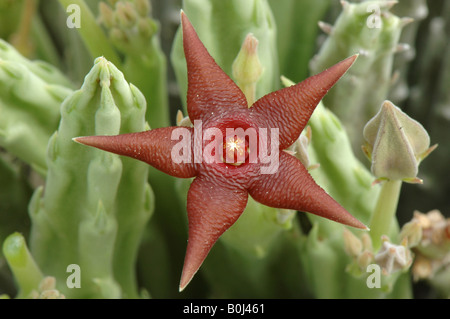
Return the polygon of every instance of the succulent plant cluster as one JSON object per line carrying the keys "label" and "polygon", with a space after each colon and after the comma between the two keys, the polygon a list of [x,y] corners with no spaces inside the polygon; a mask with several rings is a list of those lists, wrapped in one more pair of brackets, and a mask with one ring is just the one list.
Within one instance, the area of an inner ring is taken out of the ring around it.
{"label": "succulent plant cluster", "polygon": [[[0,243],[0,296],[6,298],[297,298],[410,298],[423,296],[416,283],[427,283],[429,297],[450,297],[450,230],[448,184],[450,85],[450,5],[442,1],[408,0],[391,1],[227,0],[150,1],[146,0],[104,0],[0,1]],[[228,129],[242,129],[246,134],[228,135]]]}

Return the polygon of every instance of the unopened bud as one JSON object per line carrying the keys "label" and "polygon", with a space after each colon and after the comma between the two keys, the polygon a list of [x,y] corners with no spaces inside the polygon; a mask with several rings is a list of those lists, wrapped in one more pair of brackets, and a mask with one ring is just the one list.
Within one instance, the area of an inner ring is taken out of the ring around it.
{"label": "unopened bud", "polygon": [[388,179],[389,180],[402,180],[408,182],[422,183],[417,177],[419,162],[424,159],[436,146],[430,147],[430,139],[428,134],[421,124],[411,118],[389,101],[385,101],[377,115],[368,122],[364,128],[363,134],[367,144],[363,148],[363,149],[372,162],[371,170],[378,180]]}
{"label": "unopened bud", "polygon": [[352,257],[358,257],[362,251],[363,245],[360,239],[354,235],[351,231],[345,228],[344,229],[343,233],[344,241],[344,248],[347,254]]}
{"label": "unopened bud", "polygon": [[113,28],[116,24],[114,13],[114,12],[110,6],[103,2],[99,2],[99,13],[101,22],[108,28]]}
{"label": "unopened bud", "polygon": [[133,27],[136,23],[138,17],[135,9],[131,3],[127,2],[123,3],[124,2],[119,2],[117,5],[116,14],[120,25],[125,28],[129,28]]}
{"label": "unopened bud", "polygon": [[417,245],[420,241],[422,237],[422,228],[419,222],[419,221],[413,219],[413,220],[405,224],[402,228],[400,232],[399,237],[401,239],[406,239],[408,244],[408,247],[413,247]]}
{"label": "unopened bud", "polygon": [[319,164],[311,164],[310,157],[308,151],[308,147],[311,141],[312,135],[312,131],[310,126],[307,126],[304,131],[296,141],[288,148],[288,152],[299,159],[305,167],[309,170],[314,169],[320,166]]}
{"label": "unopened bud", "polygon": [[189,117],[187,115],[185,118],[181,110],[178,110],[176,117],[176,125],[178,126],[191,127],[193,126],[191,121]]}
{"label": "unopened bud", "polygon": [[232,73],[238,85],[244,93],[247,98],[249,106],[251,106],[255,100],[256,83],[261,77],[263,69],[257,52],[258,46],[258,40],[250,32],[246,37],[238,54],[232,65]]}
{"label": "unopened bud", "polygon": [[138,20],[137,27],[140,35],[144,38],[150,38],[156,33],[158,26],[157,28],[156,22],[149,18],[142,18]]}
{"label": "unopened bud", "polygon": [[49,276],[47,276],[42,279],[39,285],[39,291],[51,290],[55,289],[56,285],[56,281],[55,277]]}
{"label": "unopened bud", "polygon": [[427,278],[431,277],[431,276],[433,272],[431,261],[427,258],[421,255],[418,255],[415,259],[414,264],[412,267],[412,273],[414,281],[416,281]]}
{"label": "unopened bud", "polygon": [[151,6],[150,1],[146,0],[135,0],[135,4],[137,13],[142,17],[145,17],[149,15],[151,11]]}
{"label": "unopened bud", "polygon": [[361,269],[367,269],[367,266],[373,263],[374,261],[374,256],[372,252],[368,250],[364,250],[357,258],[356,260],[357,264],[360,268]]}

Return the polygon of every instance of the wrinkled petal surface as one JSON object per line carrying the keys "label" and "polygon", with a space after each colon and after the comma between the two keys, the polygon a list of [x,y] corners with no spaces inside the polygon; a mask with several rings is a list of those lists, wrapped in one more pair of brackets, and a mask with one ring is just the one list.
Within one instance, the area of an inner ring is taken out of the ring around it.
{"label": "wrinkled petal surface", "polygon": [[[79,137],[74,139],[76,142],[98,148],[109,152],[134,158],[142,161],[172,176],[183,178],[195,177],[197,173],[196,167],[193,161],[186,163],[177,163],[172,160],[172,150],[179,140],[172,138],[172,132],[179,127],[165,127],[142,132],[117,135],[113,136],[93,136]],[[192,128],[182,128],[190,131],[193,136]]]}
{"label": "wrinkled petal surface", "polygon": [[[296,85],[269,94],[256,101],[250,109],[244,94],[225,72],[216,64],[203,45],[186,15],[182,11],[183,44],[187,63],[188,79],[187,105],[189,117],[195,127],[183,128],[186,135],[183,139],[190,142],[182,151],[189,155],[184,162],[174,161],[173,150],[179,154],[179,127],[159,128],[144,132],[110,136],[92,136],[75,138],[77,142],[118,154],[136,158],[170,175],[183,178],[196,177],[188,190],[187,207],[189,226],[189,237],[180,285],[180,291],[186,287],[200,267],[213,245],[224,232],[235,223],[245,209],[249,194],[260,203],[273,207],[306,211],[348,225],[359,228],[367,228],[349,213],[317,185],[299,160],[283,151],[272,154],[273,150],[284,150],[297,140],[318,103],[328,91],[348,69],[356,59],[355,55]],[[214,129],[222,132],[215,143],[223,143],[223,133],[228,129],[255,129],[258,133],[258,148],[249,144],[247,154],[263,154],[259,146],[264,143],[278,165],[272,173],[261,174],[261,168],[266,166],[267,161],[245,162],[235,166],[222,161],[214,162],[196,161],[210,145],[210,141],[205,142],[203,133],[198,130]],[[279,145],[272,144],[271,136],[279,137]],[[265,136],[259,129],[270,131],[270,135]]]}
{"label": "wrinkled petal surface", "polygon": [[204,118],[219,107],[224,107],[231,106],[243,108],[248,108],[246,97],[239,88],[223,70],[219,67],[203,45],[189,20],[184,13],[181,14],[183,33],[183,43],[185,55],[187,63],[188,79],[187,106],[188,114],[192,122],[198,119]]}
{"label": "wrinkled petal surface", "polygon": [[268,94],[264,96],[254,103],[251,110],[259,115],[262,126],[280,129],[280,150],[285,149],[291,145],[297,140],[307,123],[315,108],[327,92],[350,67],[358,56],[354,55],[336,64],[328,69],[297,84]]}
{"label": "wrinkled petal surface", "polygon": [[349,213],[323,190],[313,179],[301,162],[293,156],[284,152],[280,152],[280,164],[277,173],[272,175],[261,175],[260,178],[254,180],[253,184],[249,189],[249,194],[257,201],[271,207],[291,209],[312,213],[340,223],[358,228],[366,229],[367,227]]}
{"label": "wrinkled petal surface", "polygon": [[246,206],[248,198],[248,194],[245,189],[237,187],[230,187],[230,183],[225,180],[213,180],[203,176],[198,176],[192,183],[188,193],[187,206],[189,225],[189,236],[188,243],[180,285],[180,291],[186,287],[201,265],[212,247],[217,240],[227,229],[233,225],[243,212]]}

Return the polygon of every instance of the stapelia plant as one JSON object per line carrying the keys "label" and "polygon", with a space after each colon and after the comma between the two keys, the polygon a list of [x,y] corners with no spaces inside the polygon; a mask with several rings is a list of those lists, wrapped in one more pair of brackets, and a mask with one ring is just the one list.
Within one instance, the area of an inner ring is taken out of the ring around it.
{"label": "stapelia plant", "polygon": [[184,289],[192,279],[216,241],[240,216],[245,208],[249,195],[258,202],[273,207],[306,211],[350,226],[365,229],[365,225],[356,219],[317,185],[299,159],[283,151],[297,140],[318,103],[327,92],[350,67],[358,56],[351,56],[317,75],[311,77],[298,84],[266,95],[249,107],[246,97],[238,87],[215,62],[203,45],[186,15],[182,12],[183,44],[187,63],[188,75],[187,110],[194,127],[165,127],[142,132],[110,136],[95,136],[77,137],[75,141],[107,151],[141,160],[170,175],[182,178],[196,177],[188,190],[187,207],[189,223],[189,238],[179,290]]}

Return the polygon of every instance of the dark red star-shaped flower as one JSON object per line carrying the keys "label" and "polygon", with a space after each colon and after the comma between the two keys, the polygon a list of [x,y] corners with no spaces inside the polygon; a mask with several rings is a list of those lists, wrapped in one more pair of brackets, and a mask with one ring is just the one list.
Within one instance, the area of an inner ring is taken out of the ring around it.
{"label": "dark red star-shaped flower", "polygon": [[[311,77],[296,85],[273,92],[259,99],[249,108],[244,94],[225,72],[216,64],[203,45],[186,15],[182,13],[183,42],[188,74],[187,110],[194,127],[169,127],[113,136],[96,136],[78,137],[75,141],[107,151],[139,159],[172,176],[183,178],[195,177],[188,192],[187,207],[189,226],[188,243],[180,285],[180,291],[184,289],[196,273],[214,244],[223,233],[235,223],[245,209],[249,195],[258,202],[268,206],[309,212],[351,226],[365,229],[366,227],[329,196],[313,179],[300,161],[293,156],[283,151],[297,140],[317,105],[327,92],[349,68],[356,59],[356,55],[342,61],[319,74]],[[242,129],[249,134],[228,134],[227,128],[236,131]],[[214,132],[208,137],[206,132]],[[174,154],[182,158],[174,159]]]}

